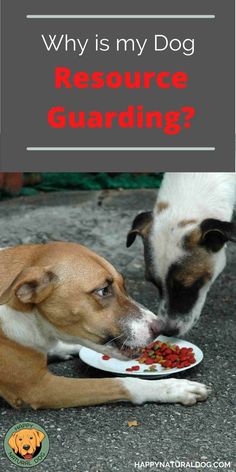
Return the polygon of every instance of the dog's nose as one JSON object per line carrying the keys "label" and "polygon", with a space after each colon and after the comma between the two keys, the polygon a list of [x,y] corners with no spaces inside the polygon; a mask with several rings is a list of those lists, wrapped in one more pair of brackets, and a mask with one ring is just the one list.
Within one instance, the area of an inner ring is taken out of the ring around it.
{"label": "dog's nose", "polygon": [[159,320],[155,320],[151,322],[150,326],[150,330],[153,337],[156,337],[161,333],[162,329],[162,324]]}
{"label": "dog's nose", "polygon": [[30,445],[23,445],[23,449],[27,451],[28,450],[30,449]]}
{"label": "dog's nose", "polygon": [[173,336],[177,336],[179,333],[179,329],[177,328],[170,328],[166,327],[168,328],[162,330],[162,334],[169,337]]}

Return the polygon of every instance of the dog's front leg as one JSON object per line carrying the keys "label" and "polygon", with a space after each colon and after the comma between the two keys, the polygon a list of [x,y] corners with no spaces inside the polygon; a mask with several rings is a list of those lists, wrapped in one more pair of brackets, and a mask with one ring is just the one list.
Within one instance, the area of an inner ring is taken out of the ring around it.
{"label": "dog's front leg", "polygon": [[130,400],[130,396],[128,390],[119,379],[76,379],[56,376],[47,371],[34,386],[26,392],[22,391],[21,396],[25,403],[29,405],[34,409],[47,408],[57,408],[72,407],[92,405],[121,401]]}
{"label": "dog's front leg", "polygon": [[192,405],[199,401],[206,400],[209,392],[205,385],[187,380],[171,379],[152,381],[131,378],[119,379],[121,378],[107,379],[72,379],[55,376],[48,372],[41,378],[39,383],[32,388],[29,392],[26,400],[34,409],[43,408],[54,408],[71,407],[93,405],[113,402],[118,401],[131,401],[132,403],[139,404],[146,402],[156,402],[181,403],[185,405]]}

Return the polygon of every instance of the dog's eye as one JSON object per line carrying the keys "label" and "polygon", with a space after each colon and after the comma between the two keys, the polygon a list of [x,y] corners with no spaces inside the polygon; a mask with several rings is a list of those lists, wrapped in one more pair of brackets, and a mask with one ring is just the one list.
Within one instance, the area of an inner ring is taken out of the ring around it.
{"label": "dog's eye", "polygon": [[28,438],[31,440],[34,438],[32,437]]}
{"label": "dog's eye", "polygon": [[101,298],[104,298],[109,296],[110,294],[111,296],[112,290],[111,285],[107,285],[107,286],[100,289],[95,290],[95,294]]}
{"label": "dog's eye", "polygon": [[22,438],[19,438],[19,441],[22,441]]}

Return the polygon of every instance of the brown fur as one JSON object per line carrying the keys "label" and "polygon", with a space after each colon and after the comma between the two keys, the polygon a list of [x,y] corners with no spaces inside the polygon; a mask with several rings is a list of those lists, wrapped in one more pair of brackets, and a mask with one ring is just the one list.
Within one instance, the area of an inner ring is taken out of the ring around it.
{"label": "brown fur", "polygon": [[198,227],[196,228],[188,234],[186,235],[184,243],[184,247],[188,250],[190,250],[198,246],[201,239],[202,235],[201,229]]}
{"label": "brown fur", "polygon": [[[0,304],[7,304],[16,310],[28,313],[36,305],[40,314],[59,330],[67,334],[87,339],[101,344],[108,335],[113,337],[117,336],[122,332],[118,321],[131,312],[136,316],[140,315],[136,305],[128,297],[125,290],[122,277],[111,264],[83,246],[71,243],[56,242],[44,245],[28,245],[0,251]],[[55,376],[48,371],[46,355],[31,348],[22,345],[8,338],[0,328],[0,396],[4,397],[12,406],[17,407],[25,404],[37,408],[55,408],[96,404],[118,400],[129,400],[129,394],[118,379],[73,379]],[[110,299],[100,300],[93,290],[103,287],[107,279],[113,280],[113,294]]]}
{"label": "brown fur", "polygon": [[[197,227],[186,236],[184,243],[184,248],[187,249],[189,255],[188,256],[185,261],[184,268],[179,275],[179,280],[186,286],[191,286],[198,278],[203,277],[205,283],[212,277],[213,269],[211,259],[207,251],[203,248],[199,246],[202,235],[201,229]],[[195,220],[191,220],[191,224],[195,222]]]}
{"label": "brown fur", "polygon": [[193,219],[187,219],[180,221],[178,224],[178,226],[182,228],[187,226],[193,224],[197,223],[197,220]]}
{"label": "brown fur", "polygon": [[187,287],[193,285],[195,281],[202,277],[205,283],[211,279],[213,271],[212,263],[209,256],[205,250],[201,248],[196,248],[191,251],[189,255],[185,260],[182,270],[177,274],[177,278],[183,285]]}
{"label": "brown fur", "polygon": [[166,202],[165,202],[159,201],[161,202],[157,202],[156,207],[156,209],[157,213],[160,213],[169,207],[169,204]]}

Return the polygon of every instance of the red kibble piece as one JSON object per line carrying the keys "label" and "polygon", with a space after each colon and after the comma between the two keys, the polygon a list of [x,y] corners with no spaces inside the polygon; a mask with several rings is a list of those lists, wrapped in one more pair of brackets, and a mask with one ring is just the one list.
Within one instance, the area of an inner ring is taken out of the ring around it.
{"label": "red kibble piece", "polygon": [[192,364],[193,364],[197,361],[194,359],[189,359],[189,363]]}
{"label": "red kibble piece", "polygon": [[145,362],[145,364],[149,364],[147,365],[151,364],[149,365],[153,364],[154,360],[149,358],[147,358]]}
{"label": "red kibble piece", "polygon": [[133,369],[131,370],[136,371],[140,370],[140,366],[136,365],[131,368]]}
{"label": "red kibble piece", "polygon": [[107,360],[111,359],[111,357],[107,355],[103,355],[102,358],[103,360]]}
{"label": "red kibble piece", "polygon": [[163,343],[160,348],[160,349],[164,351],[164,350],[168,349],[168,346],[164,343]]}
{"label": "red kibble piece", "polygon": [[174,354],[171,354],[167,356],[166,359],[172,361],[172,362],[178,359],[178,355]]}
{"label": "red kibble piece", "polygon": [[187,354],[188,350],[186,347],[183,347],[181,350],[181,354]]}
{"label": "red kibble piece", "polygon": [[168,347],[165,351],[166,356],[167,355],[170,355],[174,352],[170,349]]}

